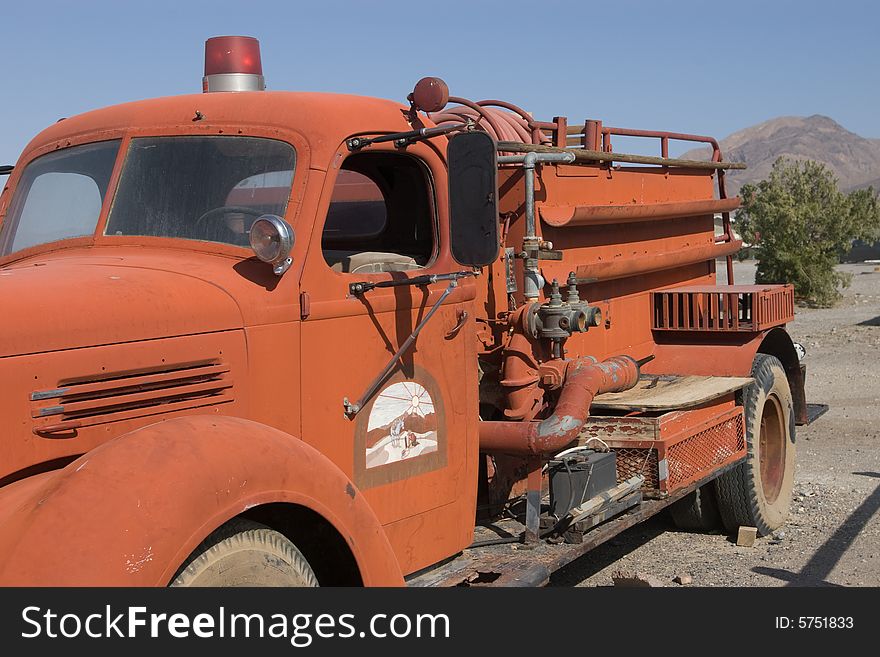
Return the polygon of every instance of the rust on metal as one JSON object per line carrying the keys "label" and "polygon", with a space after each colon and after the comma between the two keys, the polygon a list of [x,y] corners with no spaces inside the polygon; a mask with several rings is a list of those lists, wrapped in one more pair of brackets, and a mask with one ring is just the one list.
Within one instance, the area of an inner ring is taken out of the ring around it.
{"label": "rust on metal", "polygon": [[561,393],[553,414],[540,422],[501,422],[489,421],[480,423],[480,449],[485,452],[539,455],[559,451],[576,440],[587,418],[592,399],[597,393],[625,390],[635,385],[639,376],[639,366],[631,357],[616,356],[597,364],[593,358],[569,362]]}
{"label": "rust on metal", "polygon": [[[655,429],[653,436],[622,430],[597,436],[617,454],[618,483],[635,475],[643,475],[646,480],[642,490],[647,494],[665,496],[744,456],[746,449],[742,409],[729,402],[692,411],[673,411],[654,417],[642,418]],[[599,420],[606,426],[617,424],[628,428],[633,418],[591,417],[586,427]]]}

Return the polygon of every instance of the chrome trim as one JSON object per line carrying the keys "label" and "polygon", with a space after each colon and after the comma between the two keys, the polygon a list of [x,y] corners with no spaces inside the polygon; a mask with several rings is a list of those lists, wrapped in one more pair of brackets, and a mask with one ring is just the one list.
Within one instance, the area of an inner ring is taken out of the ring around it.
{"label": "chrome trim", "polygon": [[214,92],[231,92],[254,91],[261,91],[265,90],[265,76],[246,73],[223,73],[203,76],[203,92],[207,93]]}
{"label": "chrome trim", "polygon": [[50,407],[46,407],[39,410],[39,416],[42,417],[63,414],[66,407],[62,406],[52,406]]}
{"label": "chrome trim", "polygon": [[57,389],[32,392],[30,396],[30,401],[37,401],[61,397],[69,391],[69,388],[61,388]]}

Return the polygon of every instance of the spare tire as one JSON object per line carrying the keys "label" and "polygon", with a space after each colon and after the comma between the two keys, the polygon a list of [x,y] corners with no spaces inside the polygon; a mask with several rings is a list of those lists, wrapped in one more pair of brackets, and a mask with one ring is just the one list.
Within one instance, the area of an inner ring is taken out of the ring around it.
{"label": "spare tire", "polygon": [[735,468],[719,476],[715,481],[715,490],[721,517],[726,530],[733,533],[741,526],[756,527],[760,536],[767,535],[782,525],[788,516],[793,490],[796,451],[794,410],[791,390],[782,364],[776,357],[759,353],[754,359],[751,375],[755,381],[743,390],[742,399],[747,447],[747,459]]}

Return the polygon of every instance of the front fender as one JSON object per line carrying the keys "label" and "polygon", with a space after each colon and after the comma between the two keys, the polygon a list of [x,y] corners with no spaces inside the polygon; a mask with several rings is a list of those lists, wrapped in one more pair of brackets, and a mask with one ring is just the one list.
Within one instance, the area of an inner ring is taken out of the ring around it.
{"label": "front fender", "polygon": [[400,567],[378,519],[355,486],[334,463],[306,443],[275,429],[245,419],[191,416],[168,420],[128,433],[104,444],[57,471],[12,486],[0,493],[0,585],[105,586],[165,586],[195,547],[215,528],[248,509],[266,503],[283,502],[306,506],[330,522],[347,541],[366,585],[403,585]]}

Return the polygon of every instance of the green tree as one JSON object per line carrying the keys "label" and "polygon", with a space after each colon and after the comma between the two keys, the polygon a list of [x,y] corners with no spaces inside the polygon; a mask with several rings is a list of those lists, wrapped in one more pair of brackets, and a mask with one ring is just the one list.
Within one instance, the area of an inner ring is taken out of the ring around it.
{"label": "green tree", "polygon": [[736,217],[736,228],[746,242],[753,244],[758,264],[756,279],[758,283],[793,283],[798,300],[810,305],[830,306],[841,296],[837,287],[849,285],[851,276],[835,270],[841,254],[849,250],[855,239],[870,241],[880,238],[880,206],[873,188],[862,189],[846,194],[840,192],[835,175],[822,164],[814,161],[778,158],[768,178],[756,184],[745,184],[740,193],[744,202]]}

